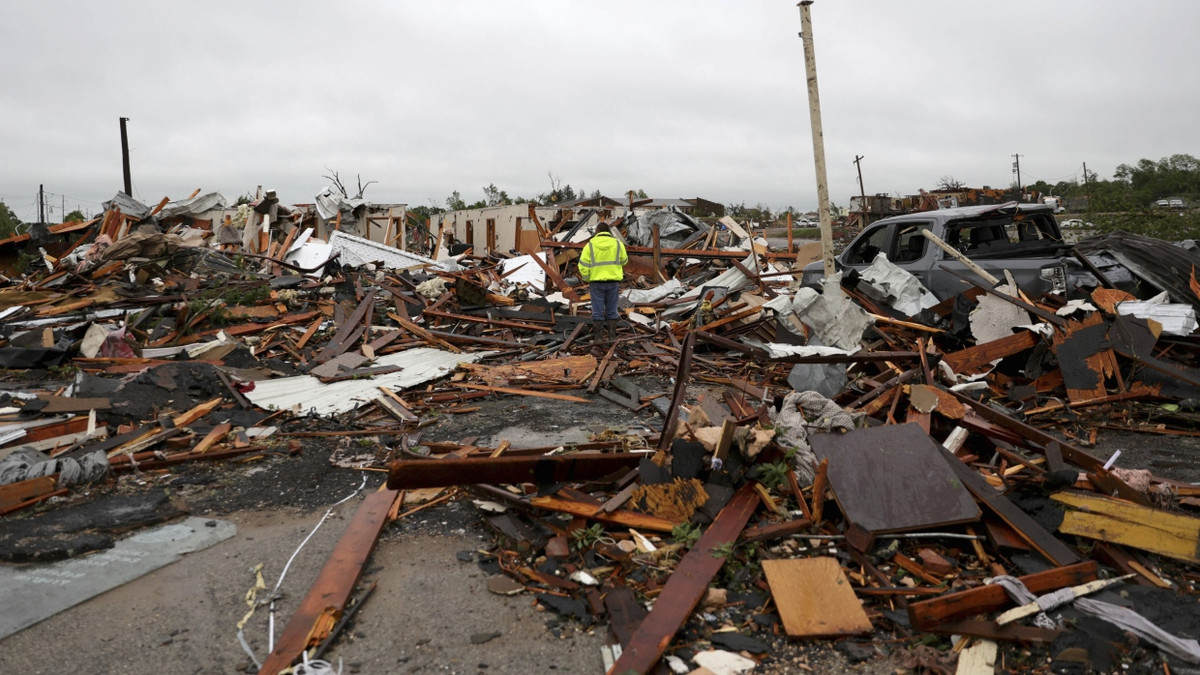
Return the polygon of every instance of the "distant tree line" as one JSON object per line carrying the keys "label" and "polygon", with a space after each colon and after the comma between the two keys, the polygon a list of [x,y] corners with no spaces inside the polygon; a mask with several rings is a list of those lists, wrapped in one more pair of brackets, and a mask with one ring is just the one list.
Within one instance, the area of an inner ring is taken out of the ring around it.
{"label": "distant tree line", "polygon": [[1053,184],[1041,181],[1026,185],[1027,189],[1069,198],[1088,196],[1088,211],[1105,212],[1138,211],[1152,208],[1157,200],[1174,197],[1183,199],[1189,207],[1200,204],[1200,160],[1188,154],[1175,154],[1156,161],[1142,159],[1133,165],[1123,163],[1116,167],[1112,180],[1101,180],[1098,175],[1089,171],[1082,180],[1060,181]]}

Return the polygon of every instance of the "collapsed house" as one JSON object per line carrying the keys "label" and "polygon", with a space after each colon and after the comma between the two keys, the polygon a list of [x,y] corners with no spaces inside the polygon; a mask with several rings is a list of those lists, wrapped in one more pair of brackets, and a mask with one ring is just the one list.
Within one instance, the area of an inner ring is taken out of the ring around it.
{"label": "collapsed house", "polygon": [[[97,221],[48,231],[64,239],[0,288],[0,364],[12,371],[61,373],[62,383],[16,382],[7,387],[0,450],[0,549],[6,563],[45,564],[114,546],[118,535],[88,531],[47,550],[21,531],[84,499],[79,490],[134,471],[151,485],[167,468],[236,460],[289,461],[287,447],[318,436],[371,437],[370,453],[331,453],[330,471],[386,472],[386,487],[362,500],[350,530],[268,655],[251,653],[260,672],[277,673],[335,640],[373,543],[411,494],[429,489],[487,504],[484,519],[498,534],[488,563],[551,611],[609,627],[606,671],[648,673],[664,662],[677,673],[719,662],[730,672],[747,672],[772,655],[764,635],[895,645],[907,668],[942,672],[1010,650],[1019,669],[1029,649],[1056,663],[1118,661],[1148,669],[1200,663],[1196,611],[1200,487],[1089,453],[1102,427],[1150,433],[1193,433],[1197,387],[1195,252],[1118,233],[1089,244],[1123,262],[1139,295],[1102,283],[1086,299],[1037,296],[970,277],[952,299],[924,303],[919,282],[881,256],[866,273],[800,288],[793,251],[779,251],[732,219],[702,221],[672,208],[621,213],[586,208],[567,216],[511,207],[513,245],[483,220],[486,249],[454,254],[435,245],[446,227],[477,233],[478,220],[438,222],[419,251],[388,244],[409,241],[391,214],[380,238],[341,229],[361,205],[319,206],[319,227],[301,229],[309,215],[281,208],[269,195],[246,208],[240,238],[220,236],[226,208],[211,197],[143,210],[120,199]],[[606,431],[583,443],[550,448],[421,439],[438,414],[470,414],[473,403],[498,397],[615,406],[656,421]],[[603,344],[586,337],[587,288],[572,284],[579,249],[602,216],[630,246],[632,274],[623,295],[619,339]],[[1116,625],[1112,640],[1089,642],[1075,623]],[[736,630],[714,630],[696,610],[730,616]],[[8,584],[7,606],[25,606],[22,584]],[[6,635],[39,620],[16,612]],[[958,646],[941,651],[927,645],[952,634]],[[156,502],[154,522],[180,516]],[[370,209],[353,216],[366,228]]]}

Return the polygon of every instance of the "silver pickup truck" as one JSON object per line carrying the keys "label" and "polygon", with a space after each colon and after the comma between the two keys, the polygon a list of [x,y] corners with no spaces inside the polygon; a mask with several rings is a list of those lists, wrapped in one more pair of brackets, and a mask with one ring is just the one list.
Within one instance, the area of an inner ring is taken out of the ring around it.
{"label": "silver pickup truck", "polygon": [[[1050,205],[1011,202],[1006,204],[964,207],[912,213],[886,218],[869,225],[835,259],[836,268],[862,270],[869,266],[879,252],[883,252],[891,262],[913,274],[940,300],[959,294],[969,286],[947,269],[974,277],[962,264],[921,234],[921,230],[928,230],[997,278],[1004,279],[1003,271],[1008,270],[1025,293],[1034,299],[1052,291],[1063,294],[1077,287],[1095,287],[1098,281],[1070,255],[1071,244],[1064,243]],[[823,263],[817,262],[804,267],[802,280],[803,285],[816,285],[824,276]],[[1098,259],[1093,261],[1103,270],[1116,261]]]}

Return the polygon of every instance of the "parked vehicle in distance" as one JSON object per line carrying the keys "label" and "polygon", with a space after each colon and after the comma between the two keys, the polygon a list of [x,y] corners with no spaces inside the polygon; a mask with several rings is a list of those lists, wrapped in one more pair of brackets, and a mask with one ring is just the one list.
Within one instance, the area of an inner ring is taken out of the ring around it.
{"label": "parked vehicle in distance", "polygon": [[1169,199],[1169,208],[1177,208],[1181,209],[1185,207],[1184,201],[1181,199]]}
{"label": "parked vehicle in distance", "polygon": [[[964,282],[950,271],[971,276],[965,265],[922,235],[921,230],[927,230],[998,278],[1003,278],[1007,269],[1024,292],[1035,298],[1049,292],[1067,293],[1068,288],[1097,286],[1097,280],[1070,254],[1071,244],[1066,243],[1049,205],[1011,202],[999,205],[972,206],[911,213],[885,218],[865,228],[835,259],[835,265],[842,271],[866,269],[881,251],[891,262],[911,273],[940,301],[966,290]],[[804,267],[801,284],[816,285],[824,276],[823,263],[816,262]],[[1103,271],[1116,267],[1115,273],[1124,278],[1129,274],[1113,260],[1098,258],[1091,261]]]}

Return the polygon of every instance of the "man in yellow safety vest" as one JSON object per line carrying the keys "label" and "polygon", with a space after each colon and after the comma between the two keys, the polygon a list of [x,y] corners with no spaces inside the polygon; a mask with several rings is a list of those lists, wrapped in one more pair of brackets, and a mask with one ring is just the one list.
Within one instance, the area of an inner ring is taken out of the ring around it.
{"label": "man in yellow safety vest", "polygon": [[592,318],[593,334],[598,342],[602,337],[602,330],[611,341],[617,337],[619,284],[623,279],[623,269],[629,260],[624,244],[612,235],[610,224],[602,221],[596,227],[594,236],[584,245],[578,264],[581,279],[589,284]]}

